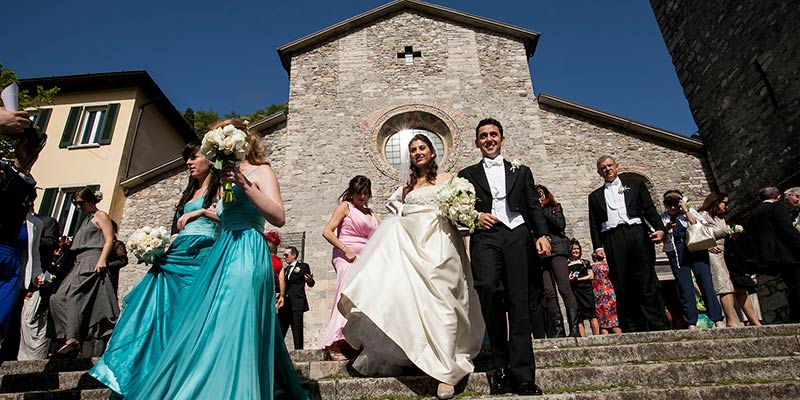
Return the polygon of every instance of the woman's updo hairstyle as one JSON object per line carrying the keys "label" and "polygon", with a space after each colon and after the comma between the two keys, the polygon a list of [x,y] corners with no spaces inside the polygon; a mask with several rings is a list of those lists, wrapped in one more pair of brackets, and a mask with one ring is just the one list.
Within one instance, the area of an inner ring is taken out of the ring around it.
{"label": "woman's updo hairstyle", "polygon": [[95,204],[99,203],[103,198],[103,194],[98,190],[96,191],[88,187],[84,187],[76,193],[76,197],[84,201]]}

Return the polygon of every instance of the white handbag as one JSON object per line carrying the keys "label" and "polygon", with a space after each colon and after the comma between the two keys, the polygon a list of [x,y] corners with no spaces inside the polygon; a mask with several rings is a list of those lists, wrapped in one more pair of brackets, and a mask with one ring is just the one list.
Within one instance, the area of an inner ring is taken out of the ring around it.
{"label": "white handbag", "polygon": [[687,239],[687,246],[689,251],[693,252],[706,250],[717,245],[714,235],[714,231],[713,226],[704,224],[698,221],[697,223],[688,225],[686,229]]}

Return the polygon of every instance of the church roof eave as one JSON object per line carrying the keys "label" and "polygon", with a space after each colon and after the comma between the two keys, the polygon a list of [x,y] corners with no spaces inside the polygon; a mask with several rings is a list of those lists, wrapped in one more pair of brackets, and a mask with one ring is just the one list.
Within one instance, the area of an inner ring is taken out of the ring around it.
{"label": "church roof eave", "polygon": [[537,97],[538,102],[543,105],[572,112],[592,120],[603,122],[613,126],[621,127],[630,131],[641,134],[659,141],[679,146],[691,151],[704,151],[704,146],[703,142],[697,139],[686,137],[677,133],[665,130],[623,117],[608,113],[576,103],[571,102],[545,93],[540,93]]}
{"label": "church roof eave", "polygon": [[511,25],[417,0],[397,0],[351,18],[280,47],[277,51],[285,71],[290,72],[292,56],[300,53],[305,49],[323,42],[335,36],[364,25],[390,14],[407,9],[418,11],[465,24],[505,34],[520,39],[524,42],[527,57],[530,58],[534,54],[540,34],[536,32]]}

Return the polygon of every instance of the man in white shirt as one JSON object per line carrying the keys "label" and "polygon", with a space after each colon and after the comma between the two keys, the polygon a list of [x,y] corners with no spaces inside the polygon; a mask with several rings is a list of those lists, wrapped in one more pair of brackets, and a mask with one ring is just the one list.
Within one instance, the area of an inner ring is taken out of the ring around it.
{"label": "man in white shirt", "polygon": [[[550,238],[531,170],[526,166],[504,160],[501,154],[501,148],[504,141],[503,128],[499,121],[490,118],[480,121],[477,127],[475,143],[484,156],[481,161],[460,171],[458,176],[469,180],[475,187],[480,228],[471,236],[470,251],[474,285],[478,294],[491,348],[491,367],[495,370],[489,375],[492,394],[504,393],[511,382],[513,392],[523,395],[540,395],[543,391],[535,384],[535,366],[531,341],[531,311],[542,310],[543,289],[542,276],[535,251],[546,258],[550,252]],[[506,310],[508,314],[508,329],[506,322]]]}
{"label": "man in white shirt", "polygon": [[[622,330],[626,332],[661,330],[669,329],[658,279],[655,270],[655,254],[654,243],[659,243],[664,239],[665,227],[643,182],[632,180],[622,180],[617,176],[619,166],[612,156],[604,155],[597,162],[597,172],[605,181],[604,185],[589,194],[589,209],[590,231],[593,245],[598,255],[607,259],[609,266],[609,274],[616,293],[619,319]],[[644,221],[653,228],[650,232]]]}

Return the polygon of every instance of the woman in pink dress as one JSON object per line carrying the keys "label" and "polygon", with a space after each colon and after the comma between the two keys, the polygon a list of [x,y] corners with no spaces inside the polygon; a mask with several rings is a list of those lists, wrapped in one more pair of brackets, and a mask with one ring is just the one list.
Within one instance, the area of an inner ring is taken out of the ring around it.
{"label": "woman in pink dress", "polygon": [[344,339],[342,329],[347,321],[338,310],[336,305],[339,301],[341,291],[348,271],[377,227],[380,221],[375,213],[367,207],[367,203],[371,196],[371,181],[365,176],[357,175],[350,180],[348,188],[344,191],[340,197],[341,202],[334,212],[323,232],[323,236],[333,247],[332,263],[337,275],[337,286],[329,323],[324,334],[322,346],[329,358],[333,360],[344,360],[348,357],[345,354],[352,350]]}

